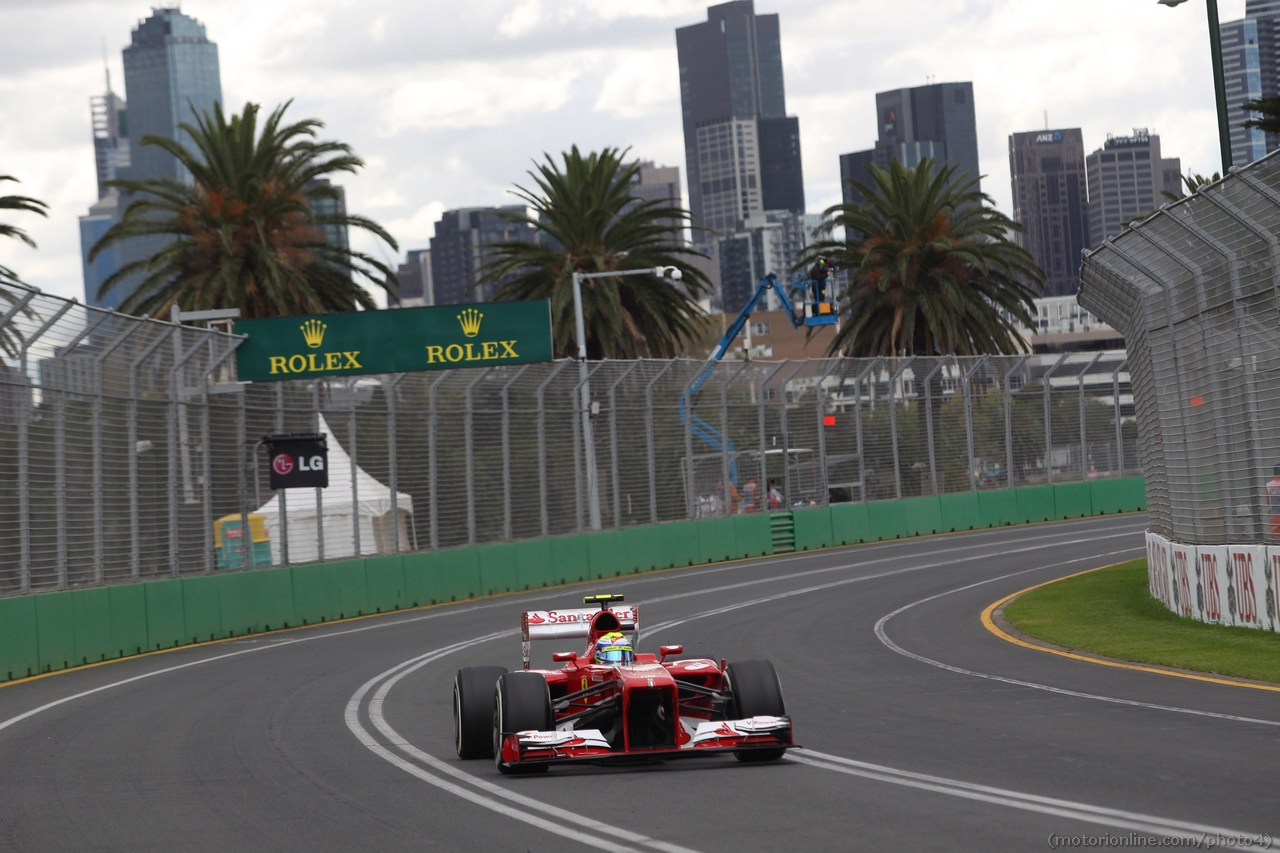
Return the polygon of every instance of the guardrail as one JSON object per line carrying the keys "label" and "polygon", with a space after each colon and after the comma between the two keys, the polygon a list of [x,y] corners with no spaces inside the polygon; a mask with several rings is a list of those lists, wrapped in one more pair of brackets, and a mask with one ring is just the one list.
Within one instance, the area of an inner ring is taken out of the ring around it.
{"label": "guardrail", "polygon": [[[1143,480],[1137,477],[814,508],[661,524],[514,542],[269,569],[238,571],[0,598],[0,682],[87,664],[198,643],[382,612],[684,566],[930,534],[1143,510],[1146,506]],[[790,521],[793,537],[775,538],[776,520]]]}

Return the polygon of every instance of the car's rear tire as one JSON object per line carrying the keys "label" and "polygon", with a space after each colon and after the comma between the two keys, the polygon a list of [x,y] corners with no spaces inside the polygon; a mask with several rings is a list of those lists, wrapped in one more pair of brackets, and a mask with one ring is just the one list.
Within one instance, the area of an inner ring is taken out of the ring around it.
{"label": "car's rear tire", "polygon": [[502,757],[501,744],[504,735],[526,730],[549,731],[554,730],[554,717],[548,688],[544,676],[534,672],[513,672],[502,675],[497,679],[492,714],[492,747],[495,763],[499,771],[505,774],[545,771],[547,764],[536,764],[526,765],[505,763]]}
{"label": "car's rear tire", "polygon": [[456,751],[460,759],[478,759],[491,757],[493,747],[492,728],[492,708],[491,699],[497,680],[508,671],[503,666],[480,666],[460,668],[455,677],[453,692],[453,710]]}
{"label": "car's rear tire", "polygon": [[[763,658],[730,663],[725,670],[726,687],[732,692],[733,699],[729,715],[729,719],[744,719],[756,716],[785,716],[786,712],[779,678],[771,662]],[[785,748],[757,748],[735,752],[735,757],[742,762],[759,762],[775,760],[783,756]]]}

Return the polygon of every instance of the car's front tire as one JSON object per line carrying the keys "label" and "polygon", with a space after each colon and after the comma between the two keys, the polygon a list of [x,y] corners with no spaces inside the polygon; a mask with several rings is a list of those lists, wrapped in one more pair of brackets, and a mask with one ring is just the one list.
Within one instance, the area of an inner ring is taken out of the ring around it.
{"label": "car's front tire", "polygon": [[493,744],[491,731],[492,715],[491,699],[497,680],[507,672],[506,667],[496,666],[463,667],[456,673],[453,691],[453,711],[456,751],[460,759],[477,759],[491,757]]}
{"label": "car's front tire", "polygon": [[505,763],[502,756],[502,742],[505,735],[523,731],[550,731],[554,729],[554,717],[546,680],[541,674],[532,672],[511,672],[498,678],[494,695],[492,718],[492,746],[495,763],[499,771],[505,773],[546,771],[548,764],[519,765]]}
{"label": "car's front tire", "polygon": [[[785,716],[786,712],[779,678],[771,662],[762,658],[730,663],[725,669],[725,684],[734,696],[730,711],[730,719],[744,719],[756,716]],[[757,748],[735,752],[735,757],[741,762],[759,762],[775,760],[782,757],[786,748]]]}

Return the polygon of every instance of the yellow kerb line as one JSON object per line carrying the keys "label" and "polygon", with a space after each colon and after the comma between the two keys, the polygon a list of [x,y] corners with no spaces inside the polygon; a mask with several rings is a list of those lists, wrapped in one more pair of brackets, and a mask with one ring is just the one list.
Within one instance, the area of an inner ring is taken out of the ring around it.
{"label": "yellow kerb line", "polygon": [[1091,655],[1031,643],[1009,634],[994,623],[993,616],[995,611],[1014,599],[1039,588],[1088,573],[1114,567],[1130,561],[1123,561],[1113,564],[1079,572],[1031,586],[1003,597],[986,607],[981,614],[981,621],[985,628],[997,637],[1013,644],[1034,650],[1086,662],[1112,667],[1145,672],[1199,681],[1280,693],[1280,686],[1261,684],[1225,677],[1191,673],[1163,667],[1115,661]]}

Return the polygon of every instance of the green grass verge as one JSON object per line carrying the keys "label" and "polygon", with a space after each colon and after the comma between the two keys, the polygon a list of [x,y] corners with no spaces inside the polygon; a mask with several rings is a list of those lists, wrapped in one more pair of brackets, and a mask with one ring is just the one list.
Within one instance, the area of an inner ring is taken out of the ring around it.
{"label": "green grass verge", "polygon": [[1125,660],[1271,682],[1280,683],[1280,634],[1254,629],[1210,625],[1174,615],[1148,593],[1146,562],[1144,558],[1061,580],[1033,590],[1004,606],[1004,619],[1024,634],[1061,646]]}

